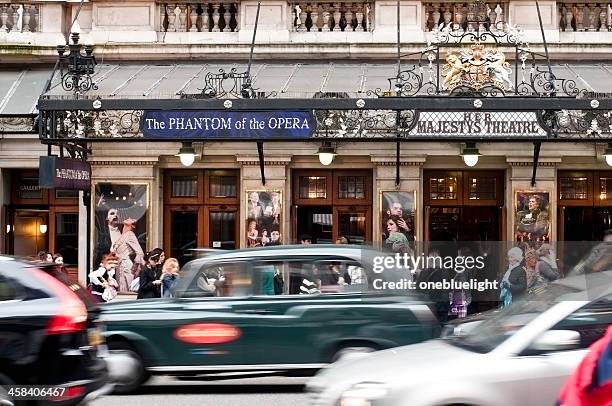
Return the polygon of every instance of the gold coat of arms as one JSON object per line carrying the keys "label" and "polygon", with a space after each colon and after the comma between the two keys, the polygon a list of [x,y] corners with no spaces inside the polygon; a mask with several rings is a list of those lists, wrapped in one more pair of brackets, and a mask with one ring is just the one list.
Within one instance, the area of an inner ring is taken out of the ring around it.
{"label": "gold coat of arms", "polygon": [[510,77],[511,71],[510,64],[505,60],[505,56],[501,51],[492,49],[484,49],[484,45],[478,43],[471,45],[470,50],[462,50],[457,54],[449,52],[446,59],[447,64],[443,68],[442,74],[443,76],[442,89],[447,90],[452,90],[461,86],[465,86],[477,90],[491,84],[504,90],[510,90],[513,86]]}

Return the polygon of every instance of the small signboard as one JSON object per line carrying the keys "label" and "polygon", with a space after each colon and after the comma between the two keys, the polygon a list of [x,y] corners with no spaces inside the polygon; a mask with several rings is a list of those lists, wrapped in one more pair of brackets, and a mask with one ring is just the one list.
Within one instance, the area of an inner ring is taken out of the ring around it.
{"label": "small signboard", "polygon": [[145,111],[141,119],[140,126],[144,138],[159,139],[275,139],[298,139],[311,137],[316,128],[316,121],[312,111],[218,111],[164,110],[162,111]]}
{"label": "small signboard", "polygon": [[79,160],[54,156],[43,156],[39,158],[39,166],[40,170],[39,183],[40,188],[53,189],[78,190],[89,190],[91,187],[91,167],[89,163]]}

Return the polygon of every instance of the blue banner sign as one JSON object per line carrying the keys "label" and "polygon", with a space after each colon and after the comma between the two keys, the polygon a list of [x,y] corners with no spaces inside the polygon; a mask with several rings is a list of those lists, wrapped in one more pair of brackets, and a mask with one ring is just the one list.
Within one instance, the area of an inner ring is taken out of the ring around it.
{"label": "blue banner sign", "polygon": [[144,138],[163,139],[244,139],[307,138],[312,136],[316,127],[316,119],[311,111],[209,111],[167,110],[165,111],[145,111],[141,119],[140,126]]}

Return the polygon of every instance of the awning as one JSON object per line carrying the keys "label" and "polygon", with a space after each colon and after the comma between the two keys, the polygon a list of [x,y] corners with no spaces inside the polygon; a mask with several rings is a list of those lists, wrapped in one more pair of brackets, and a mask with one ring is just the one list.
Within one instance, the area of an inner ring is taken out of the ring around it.
{"label": "awning", "polygon": [[[292,98],[361,97],[369,91],[381,90],[385,91],[389,89],[389,78],[395,78],[398,66],[393,62],[377,63],[372,62],[312,63],[301,62],[289,63],[253,63],[251,70],[255,91],[276,98]],[[204,64],[189,63],[173,64],[153,63],[147,64],[126,63],[122,64],[97,64],[93,79],[98,88],[87,91],[87,98],[118,99],[164,99],[181,98],[185,94],[197,94],[202,92],[206,74],[218,74],[221,70],[229,73],[233,68],[238,72],[244,72],[247,68],[246,63]],[[556,63],[553,67],[553,71],[557,77],[575,80],[578,87],[592,92],[605,93],[612,93],[612,62],[604,64],[600,61],[592,63]],[[51,89],[44,95],[50,99],[66,99],[73,98],[72,92],[63,90],[57,73],[51,83]],[[33,98],[35,92],[28,94],[17,92],[14,97]],[[35,80],[37,71],[27,73],[29,80]],[[10,72],[4,72],[2,77],[10,75]],[[24,101],[14,107],[28,104]],[[17,76],[23,72],[16,72],[12,75]],[[407,63],[402,68],[408,68]],[[424,67],[426,73],[428,68]]]}

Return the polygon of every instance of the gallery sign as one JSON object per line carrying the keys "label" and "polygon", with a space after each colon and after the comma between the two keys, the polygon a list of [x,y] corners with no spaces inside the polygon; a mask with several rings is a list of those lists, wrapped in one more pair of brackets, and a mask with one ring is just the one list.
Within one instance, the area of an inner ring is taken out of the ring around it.
{"label": "gallery sign", "polygon": [[39,183],[40,188],[55,189],[80,190],[89,190],[91,187],[91,168],[90,164],[84,161],[54,156],[42,156],[39,160],[39,166],[40,170]]}
{"label": "gallery sign", "polygon": [[153,111],[144,111],[140,124],[140,128],[145,138],[162,139],[175,139],[179,138],[194,139],[267,139],[282,138],[291,139],[307,138],[313,135],[316,128],[316,121],[312,111],[209,111],[175,110]]}
{"label": "gallery sign", "polygon": [[439,136],[443,137],[506,138],[542,138],[547,136],[546,132],[540,125],[534,112],[420,112],[417,123],[408,134],[415,137],[424,137]]}

